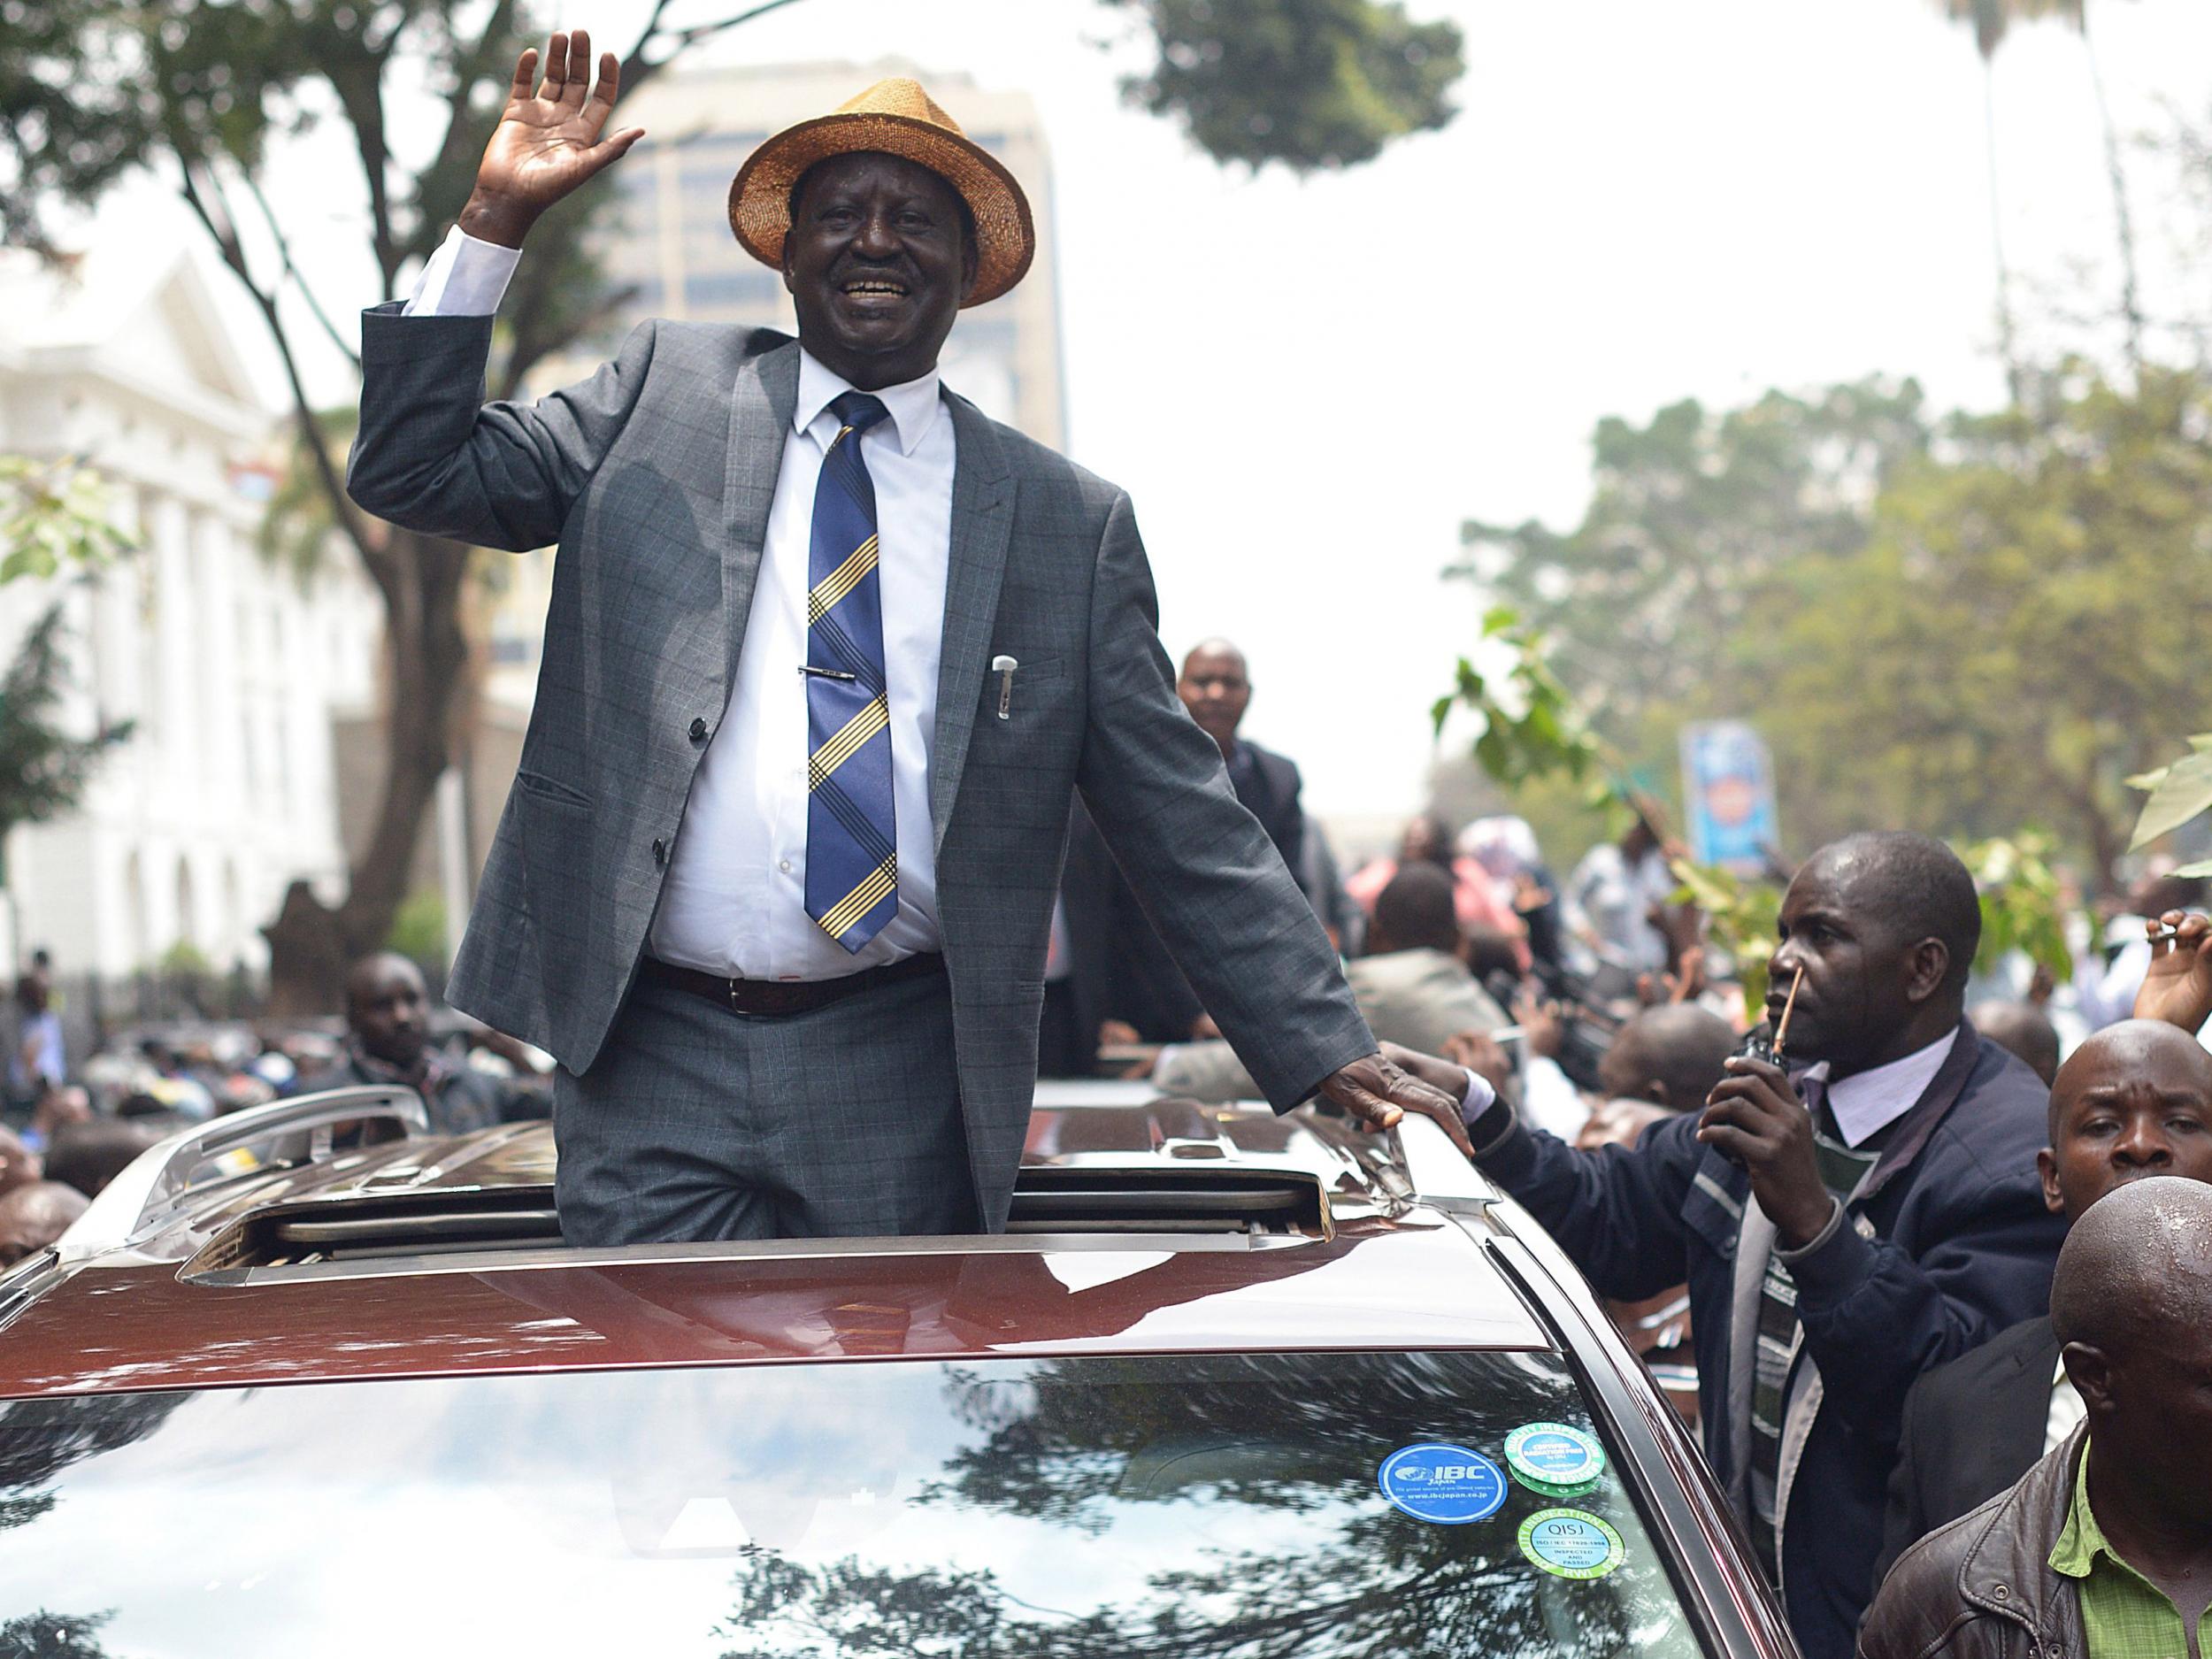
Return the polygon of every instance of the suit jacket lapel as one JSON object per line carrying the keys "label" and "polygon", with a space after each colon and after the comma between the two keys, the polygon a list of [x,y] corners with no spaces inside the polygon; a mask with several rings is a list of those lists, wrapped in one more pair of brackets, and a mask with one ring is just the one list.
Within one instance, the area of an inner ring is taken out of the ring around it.
{"label": "suit jacket lapel", "polygon": [[933,841],[941,849],[972,737],[1008,550],[1015,486],[1007,472],[1003,449],[987,419],[964,398],[946,394],[955,426],[956,456],[952,504],[949,557],[930,783]]}
{"label": "suit jacket lapel", "polygon": [[731,408],[721,557],[723,633],[726,641],[724,686],[733,685],[762,557],[770,510],[795,411],[800,352],[795,341],[742,361],[737,369]]}

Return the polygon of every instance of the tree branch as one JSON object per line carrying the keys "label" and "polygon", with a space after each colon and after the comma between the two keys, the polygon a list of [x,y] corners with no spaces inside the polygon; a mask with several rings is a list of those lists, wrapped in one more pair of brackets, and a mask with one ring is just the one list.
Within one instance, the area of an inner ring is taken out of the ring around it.
{"label": "tree branch", "polygon": [[[183,167],[182,195],[217,242],[222,257],[261,312],[285,373],[293,401],[293,418],[299,439],[311,457],[336,523],[380,586],[385,581],[383,550],[371,534],[368,523],[354,506],[330,457],[273,291],[265,290],[254,279],[234,227],[236,221],[216,172],[203,161],[197,163],[200,178],[195,179],[195,161],[179,153]],[[218,227],[217,209],[225,227]]]}
{"label": "tree branch", "polygon": [[[655,62],[644,63],[641,55],[650,42],[661,35],[661,19],[667,7],[667,0],[656,0],[655,9],[623,69],[625,89],[649,80],[673,58],[695,44],[789,5],[798,4],[800,0],[764,0],[729,17],[666,32],[665,38],[673,43],[669,52]],[[631,65],[634,62],[639,66],[634,77]]]}
{"label": "tree branch", "polygon": [[394,299],[398,268],[403,259],[392,223],[388,173],[390,158],[381,102],[381,79],[390,51],[370,49],[363,41],[357,62],[330,65],[324,71],[353,131],[369,196],[372,250],[380,272],[382,298]]}
{"label": "tree branch", "polygon": [[357,372],[361,368],[359,355],[341,334],[293,260],[289,242],[256,178],[250,171],[242,174],[247,188],[259,210],[265,226],[278,250],[283,277],[290,280],[332,344],[342,354]]}

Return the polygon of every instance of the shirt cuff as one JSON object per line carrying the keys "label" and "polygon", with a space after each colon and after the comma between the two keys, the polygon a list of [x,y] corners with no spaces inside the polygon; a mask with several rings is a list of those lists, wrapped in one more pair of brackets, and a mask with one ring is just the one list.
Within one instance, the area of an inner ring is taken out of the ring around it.
{"label": "shirt cuff", "polygon": [[472,238],[456,225],[425,266],[414,295],[403,310],[403,316],[488,316],[495,312],[519,261],[521,250]]}
{"label": "shirt cuff", "polygon": [[1833,1238],[1844,1221],[1845,1211],[1840,1202],[1833,1202],[1831,1214],[1826,1223],[1814,1237],[1801,1248],[1788,1248],[1781,1247],[1778,1241],[1773,1252],[1776,1259],[1786,1266],[1798,1263],[1819,1250]]}
{"label": "shirt cuff", "polygon": [[1490,1109],[1497,1098],[1494,1087],[1484,1078],[1471,1069],[1462,1068],[1465,1080],[1459,1095],[1459,1109],[1463,1123],[1471,1125]]}

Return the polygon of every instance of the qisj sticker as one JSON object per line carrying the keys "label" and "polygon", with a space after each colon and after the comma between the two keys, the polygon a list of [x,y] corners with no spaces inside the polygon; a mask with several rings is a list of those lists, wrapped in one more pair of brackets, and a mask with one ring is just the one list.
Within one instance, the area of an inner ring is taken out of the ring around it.
{"label": "qisj sticker", "polygon": [[1517,1478],[1540,1494],[1565,1496],[1588,1490],[1602,1473],[1606,1463],[1603,1450],[1592,1435],[1571,1426],[1554,1423],[1533,1423],[1517,1428],[1505,1439],[1505,1462]]}
{"label": "qisj sticker", "polygon": [[1567,1579],[1589,1580],[1602,1578],[1618,1567],[1624,1558],[1624,1543],[1612,1526],[1596,1516],[1574,1509],[1555,1508],[1539,1511],[1527,1517],[1519,1527],[1518,1543],[1525,1557],[1542,1571]]}
{"label": "qisj sticker", "polygon": [[1382,1495],[1395,1507],[1414,1518],[1439,1525],[1461,1525],[1487,1519],[1503,1505],[1509,1489],[1505,1475],[1496,1463],[1475,1450],[1457,1445],[1431,1442],[1410,1445],[1392,1452],[1379,1469],[1378,1484]]}

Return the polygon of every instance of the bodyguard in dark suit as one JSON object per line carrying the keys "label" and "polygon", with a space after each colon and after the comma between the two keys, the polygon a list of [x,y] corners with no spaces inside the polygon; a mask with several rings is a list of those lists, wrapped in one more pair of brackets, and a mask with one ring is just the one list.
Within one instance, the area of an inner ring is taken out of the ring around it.
{"label": "bodyguard in dark suit", "polygon": [[1848,837],[1808,859],[1784,896],[1770,968],[1770,1017],[1802,969],[1784,1067],[1739,1056],[1702,1110],[1649,1127],[1634,1147],[1582,1153],[1519,1122],[1479,1078],[1402,1056],[1440,1087],[1464,1087],[1478,1164],[1539,1219],[1604,1297],[1632,1302],[1685,1281],[1689,1286],[1706,1452],[1781,1593],[1807,1659],[1848,1659],[1881,1545],[1885,1495],[1906,1394],[1919,1374],[2045,1309],[2063,1224],[2046,1210],[2036,1172],[2047,1094],[2039,1078],[1963,1020],[1962,995],[1980,931],[1972,878],[1947,848],[1921,836],[1882,834]]}
{"label": "bodyguard in dark suit", "polygon": [[534,218],[630,147],[637,129],[606,134],[618,70],[579,34],[552,36],[542,88],[526,53],[467,209],[411,303],[364,319],[362,419],[349,481],[360,504],[409,528],[496,548],[560,544],[534,717],[448,993],[455,1003],[554,1054],[562,1226],[574,1242],[1001,1228],[1033,1091],[1043,972],[1071,795],[1078,788],[1155,920],[1275,1103],[1286,1109],[1317,1090],[1373,1123],[1448,1105],[1381,1060],[1294,883],[1175,696],[1129,498],[941,388],[935,364],[959,308],[1002,294],[1028,267],[1035,236],[1019,186],[910,81],[890,81],[764,143],[732,184],[730,225],[747,250],[781,270],[800,320],[796,342],[773,331],[648,322],[591,380],[533,403],[479,404],[493,310]]}
{"label": "bodyguard in dark suit", "polygon": [[1197,724],[1220,748],[1232,786],[1240,803],[1252,811],[1294,875],[1303,865],[1304,816],[1301,801],[1302,780],[1294,762],[1242,736],[1240,730],[1253,692],[1248,661],[1240,649],[1225,639],[1212,638],[1187,651],[1177,680],[1177,693]]}
{"label": "bodyguard in dark suit", "polygon": [[[1065,993],[1084,1072],[1088,1071],[1101,1019],[1126,1025],[1145,1043],[1180,1042],[1213,1033],[1201,1024],[1206,1007],[1148,918],[1137,891],[1118,869],[1096,825],[1079,803],[1072,816],[1061,904],[1072,959]],[[1216,741],[1237,800],[1256,818],[1304,891],[1307,831],[1299,771],[1294,762],[1241,736],[1240,726],[1253,694],[1247,659],[1233,643],[1214,637],[1187,652],[1175,691],[1202,731]],[[1307,894],[1319,912],[1317,895]]]}
{"label": "bodyguard in dark suit", "polygon": [[[1913,1542],[2010,1488],[2082,1421],[2082,1403],[2059,1366],[2060,1346],[2048,1317],[2025,1321],[1921,1378],[1906,1399],[1897,1464],[1890,1482],[1879,1577]],[[2079,1047],[2056,1075],[2048,1113],[2049,1145],[2037,1156],[2046,1206],[2071,1223],[2116,1188],[2147,1177],[2171,1175],[2212,1183],[2212,1057],[2187,1032],[2163,1023],[2136,1019],[2106,1027]]]}

